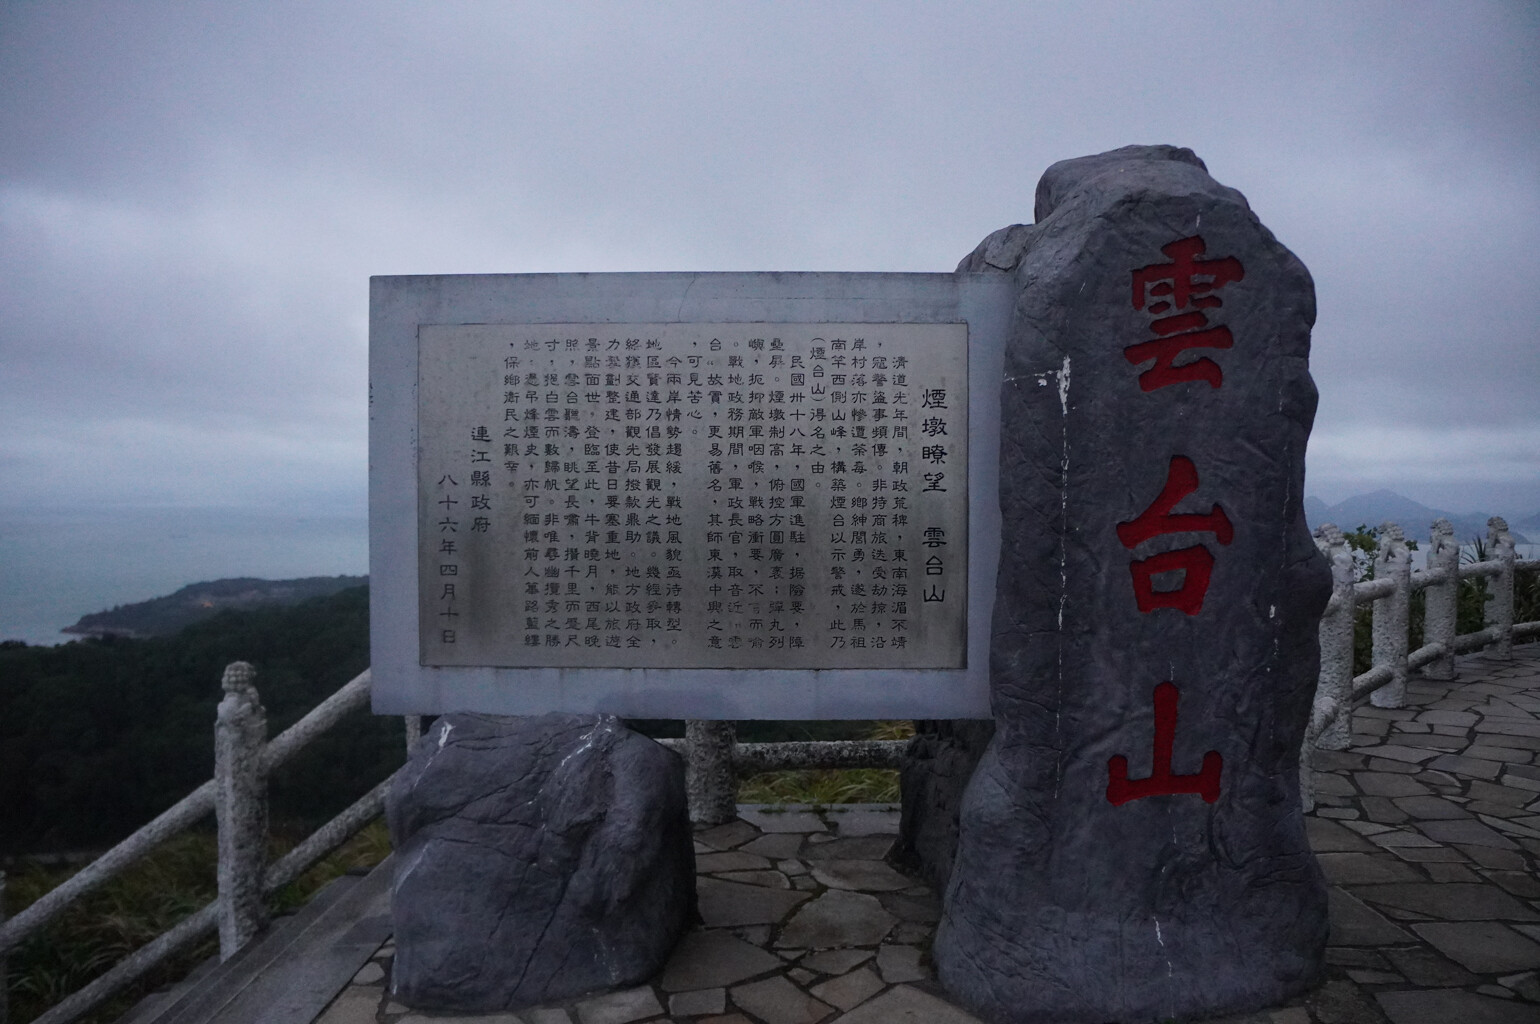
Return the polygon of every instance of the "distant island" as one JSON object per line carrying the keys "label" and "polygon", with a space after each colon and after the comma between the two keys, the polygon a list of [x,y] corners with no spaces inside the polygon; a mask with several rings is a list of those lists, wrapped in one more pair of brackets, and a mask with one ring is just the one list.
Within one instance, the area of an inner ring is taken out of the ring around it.
{"label": "distant island", "polygon": [[142,638],[173,635],[189,625],[210,618],[223,610],[290,606],[314,598],[328,596],[343,590],[368,584],[368,576],[336,576],[278,580],[247,578],[224,579],[187,585],[170,595],[86,615],[61,632],[79,636]]}
{"label": "distant island", "polygon": [[[1362,524],[1374,529],[1387,520],[1402,526],[1409,539],[1426,540],[1431,522],[1438,517],[1448,519],[1454,528],[1456,538],[1463,543],[1486,539],[1488,514],[1484,513],[1457,514],[1423,505],[1390,490],[1379,490],[1371,493],[1356,495],[1329,507],[1318,498],[1307,496],[1304,500],[1304,513],[1311,528],[1329,521],[1348,531]],[[1540,531],[1540,512],[1526,517],[1508,517],[1510,532],[1517,544],[1529,543],[1529,535],[1523,531]]]}

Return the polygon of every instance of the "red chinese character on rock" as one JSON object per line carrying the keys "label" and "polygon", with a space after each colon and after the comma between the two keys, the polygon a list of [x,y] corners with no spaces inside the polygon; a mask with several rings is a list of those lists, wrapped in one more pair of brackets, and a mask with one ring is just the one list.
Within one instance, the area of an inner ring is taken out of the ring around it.
{"label": "red chinese character on rock", "polygon": [[[1158,554],[1130,563],[1137,606],[1143,614],[1162,608],[1178,609],[1189,615],[1196,615],[1201,609],[1211,577],[1214,557],[1203,545],[1194,546]],[[1171,458],[1166,484],[1155,501],[1135,519],[1118,525],[1116,529],[1120,542],[1130,550],[1155,537],[1170,533],[1210,532],[1221,545],[1227,545],[1233,540],[1233,527],[1222,508],[1216,504],[1206,513],[1171,513],[1178,503],[1197,489],[1199,481],[1196,469],[1191,460],[1182,455]],[[1173,571],[1183,571],[1182,585],[1176,590],[1154,590],[1154,576]]]}
{"label": "red chinese character on rock", "polygon": [[1222,386],[1222,371],[1218,364],[1206,357],[1178,365],[1173,361],[1185,350],[1193,348],[1227,349],[1234,345],[1231,330],[1222,326],[1209,327],[1206,315],[1198,310],[1221,307],[1222,301],[1213,292],[1244,277],[1244,269],[1236,258],[1198,259],[1206,251],[1202,236],[1192,236],[1168,244],[1161,249],[1174,262],[1154,264],[1133,270],[1132,306],[1158,316],[1150,325],[1158,338],[1125,347],[1125,358],[1135,366],[1154,359],[1154,365],[1139,376],[1140,388],[1147,392],[1176,383],[1206,381],[1213,389]]}
{"label": "red chinese character on rock", "polygon": [[1208,803],[1214,803],[1219,797],[1222,757],[1216,750],[1204,754],[1201,769],[1197,774],[1183,775],[1173,774],[1171,768],[1179,695],[1178,687],[1168,681],[1159,684],[1154,691],[1154,734],[1151,775],[1143,779],[1129,780],[1127,758],[1122,755],[1113,756],[1108,762],[1109,776],[1106,799],[1116,806],[1136,799],[1159,795],[1198,794]]}

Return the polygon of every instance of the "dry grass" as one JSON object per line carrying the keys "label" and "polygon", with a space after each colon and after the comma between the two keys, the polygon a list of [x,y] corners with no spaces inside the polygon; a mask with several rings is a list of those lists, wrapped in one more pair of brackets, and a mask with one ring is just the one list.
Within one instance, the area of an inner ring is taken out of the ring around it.
{"label": "dry grass", "polygon": [[[801,770],[764,773],[750,777],[740,784],[739,800],[746,803],[791,804],[896,803],[899,799],[898,771],[887,769],[848,769],[844,770]],[[866,738],[882,740],[902,740],[913,736],[913,724],[908,721],[879,721]]]}
{"label": "dry grass", "polygon": [[[25,1024],[215,898],[217,842],[212,831],[196,829],[173,838],[113,880],[85,896],[11,953],[8,964],[11,1021]],[[301,906],[323,886],[348,871],[375,865],[391,850],[383,822],[377,821],[275,896],[270,905],[275,913],[289,912]],[[179,979],[218,950],[212,937],[174,958],[82,1020],[88,1024],[105,1024],[116,1019],[145,995]],[[8,915],[14,915],[72,875],[78,869],[27,865],[8,873],[5,898]],[[294,845],[294,838],[281,838],[274,841],[269,857],[278,857]]]}

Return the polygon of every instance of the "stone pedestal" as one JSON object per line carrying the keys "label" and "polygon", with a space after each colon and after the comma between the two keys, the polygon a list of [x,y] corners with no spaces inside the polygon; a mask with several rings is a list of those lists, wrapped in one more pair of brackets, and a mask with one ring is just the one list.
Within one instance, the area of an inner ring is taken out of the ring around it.
{"label": "stone pedestal", "polygon": [[903,867],[920,875],[939,892],[946,890],[957,843],[960,807],[965,788],[995,729],[991,720],[929,720],[915,722],[916,732],[905,751],[900,770],[901,806],[900,833],[891,857]]}
{"label": "stone pedestal", "polygon": [[1315,302],[1308,272],[1260,223],[1240,194],[1215,182],[1188,149],[1133,147],[1053,165],[1038,186],[1037,223],[996,232],[963,265],[1014,273],[1020,287],[1002,381],[1001,503],[1004,520],[990,671],[996,731],[962,799],[958,847],[933,954],[941,980],[957,998],[994,1022],[1095,1022],[1195,1016],[1267,1006],[1307,988],[1320,974],[1327,928],[1325,886],[1305,838],[1297,784],[1298,754],[1318,670],[1316,625],[1331,579],[1301,515],[1305,446],[1317,399],[1306,365]]}
{"label": "stone pedestal", "polygon": [[397,857],[392,912],[397,949],[392,984],[395,998],[414,1007],[443,1010],[505,1010],[641,982],[661,969],[695,911],[693,844],[686,806],[683,765],[678,757],[610,717],[551,714],[531,719],[459,714],[442,716],[418,743],[387,796],[387,816]]}

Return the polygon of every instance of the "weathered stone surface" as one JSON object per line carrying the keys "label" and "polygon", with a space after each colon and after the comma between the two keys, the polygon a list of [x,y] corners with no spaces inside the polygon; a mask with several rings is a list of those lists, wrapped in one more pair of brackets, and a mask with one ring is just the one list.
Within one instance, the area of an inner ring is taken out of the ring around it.
{"label": "weathered stone surface", "polygon": [[441,718],[418,744],[387,796],[387,816],[397,857],[392,909],[397,948],[392,980],[394,997],[414,1007],[498,1011],[641,982],[662,967],[694,911],[694,855],[686,807],[682,764],[676,756],[607,716],[549,715],[524,719],[454,713]]}
{"label": "weathered stone surface", "polygon": [[708,927],[730,927],[778,923],[790,909],[808,898],[808,893],[769,889],[761,886],[729,882],[711,878],[703,878],[697,881],[700,917]]}
{"label": "weathered stone surface", "polygon": [[586,1000],[578,1005],[577,1010],[580,1024],[625,1024],[662,1014],[662,1008],[652,990],[647,987],[638,987],[630,990],[612,993]]}
{"label": "weathered stone surface", "polygon": [[1311,817],[1306,819],[1306,829],[1311,847],[1318,852],[1374,852],[1376,847],[1344,826],[1320,817]]}
{"label": "weathered stone surface", "polygon": [[815,814],[804,811],[784,810],[772,807],[757,807],[750,805],[740,805],[739,814],[743,821],[750,823],[766,833],[802,833],[824,831],[825,825],[821,818]]}
{"label": "weathered stone surface", "polygon": [[914,884],[913,880],[901,874],[882,862],[850,859],[836,859],[816,862],[811,867],[812,876],[820,883],[831,888],[877,892],[896,892],[910,887]]}
{"label": "weathered stone surface", "polygon": [[731,995],[735,1004],[771,1024],[814,1024],[834,1014],[833,1008],[801,991],[790,981],[782,977],[774,977],[732,989]]}
{"label": "weathered stone surface", "polygon": [[734,882],[774,889],[787,889],[791,887],[787,876],[778,870],[762,870],[760,871],[736,871],[720,873],[717,877],[725,881]]}
{"label": "weathered stone surface", "polygon": [[1375,993],[1391,1024],[1447,1024],[1457,1021],[1461,1024],[1533,1024],[1537,1014],[1535,1006],[1457,990],[1435,990],[1431,991],[1393,991]]}
{"label": "weathered stone surface", "polygon": [[893,984],[923,980],[928,974],[920,965],[922,951],[915,946],[885,944],[878,949],[877,966],[884,981]]}
{"label": "weathered stone surface", "polygon": [[808,955],[799,962],[801,966],[820,973],[838,975],[846,972],[872,958],[874,954],[870,950],[848,949],[837,949]]}
{"label": "weathered stone surface", "polygon": [[849,1010],[883,989],[884,983],[870,968],[865,968],[813,986],[810,991],[814,997],[841,1010]]}
{"label": "weathered stone surface", "polygon": [[[992,701],[996,731],[963,796],[958,844],[934,954],[940,979],[958,999],[984,1016],[1021,1022],[1200,1016],[1280,1003],[1319,978],[1327,930],[1326,887],[1306,842],[1297,787],[1298,754],[1318,672],[1316,625],[1331,583],[1302,515],[1304,454],[1317,396],[1306,366],[1315,299],[1307,270],[1257,220],[1240,194],[1215,182],[1190,150],[1132,147],[1052,166],[1038,187],[1037,223],[1023,238],[1014,272],[1020,285],[1001,387],[1000,497],[1003,523],[991,653]],[[1173,734],[1169,764],[1154,764],[1156,703]],[[1169,774],[1182,793],[1144,796],[1137,783]],[[1019,240],[1008,233],[983,258],[997,268]],[[1161,348],[1200,329],[1189,341],[1216,347]],[[1191,259],[1217,261],[1182,272],[1174,265]]]}
{"label": "weathered stone surface", "polygon": [[774,834],[764,835],[740,847],[745,852],[776,860],[796,857],[801,847],[802,835],[794,834]]}
{"label": "weathered stone surface", "polygon": [[1465,986],[1474,984],[1479,980],[1476,976],[1450,961],[1429,950],[1419,946],[1386,949],[1383,954],[1399,972],[1412,984],[1428,988]]}
{"label": "weathered stone surface", "polygon": [[1463,921],[1497,918],[1513,921],[1540,921],[1539,913],[1491,885],[1455,883],[1397,883],[1354,886],[1354,895],[1371,903],[1441,919]]}
{"label": "weathered stone surface", "polygon": [[1410,936],[1383,916],[1343,890],[1333,888],[1329,894],[1331,943],[1337,946],[1375,946],[1410,941]]}
{"label": "weathered stone surface", "polygon": [[711,1014],[722,1014],[726,1007],[726,991],[723,987],[679,993],[669,997],[669,1014],[676,1016],[693,1016]]}
{"label": "weathered stone surface", "polygon": [[937,998],[911,986],[898,986],[839,1018],[839,1024],[980,1024],[977,1018]]}
{"label": "weathered stone surface", "polygon": [[859,805],[847,808],[836,805],[825,812],[841,836],[893,835],[900,825],[900,814],[898,808],[870,807]]}
{"label": "weathered stone surface", "polygon": [[864,836],[839,838],[823,843],[809,843],[804,848],[802,859],[809,862],[838,859],[880,860],[887,856],[893,845],[893,839],[887,835]]}
{"label": "weathered stone surface", "polygon": [[1431,839],[1441,843],[1466,844],[1508,850],[1518,850],[1517,844],[1480,822],[1471,820],[1431,820],[1418,823],[1418,828]]}
{"label": "weathered stone surface", "polygon": [[871,945],[881,942],[897,921],[873,896],[832,889],[799,910],[789,921],[776,944],[778,948],[825,948]]}
{"label": "weathered stone surface", "polygon": [[1401,882],[1416,882],[1422,880],[1417,872],[1408,865],[1387,856],[1349,853],[1320,853],[1317,858],[1327,879],[1334,884],[1363,884]]}
{"label": "weathered stone surface", "polygon": [[1540,968],[1540,945],[1526,938],[1501,922],[1487,921],[1483,922],[1430,922],[1411,926],[1419,935],[1448,957],[1475,973],[1499,973]]}
{"label": "weathered stone surface", "polygon": [[725,987],[782,967],[783,960],[724,931],[691,931],[681,940],[659,982],[664,990],[674,992]]}
{"label": "weathered stone surface", "polygon": [[768,869],[772,864],[767,858],[746,853],[734,851],[697,854],[697,870],[702,873],[712,873]]}

